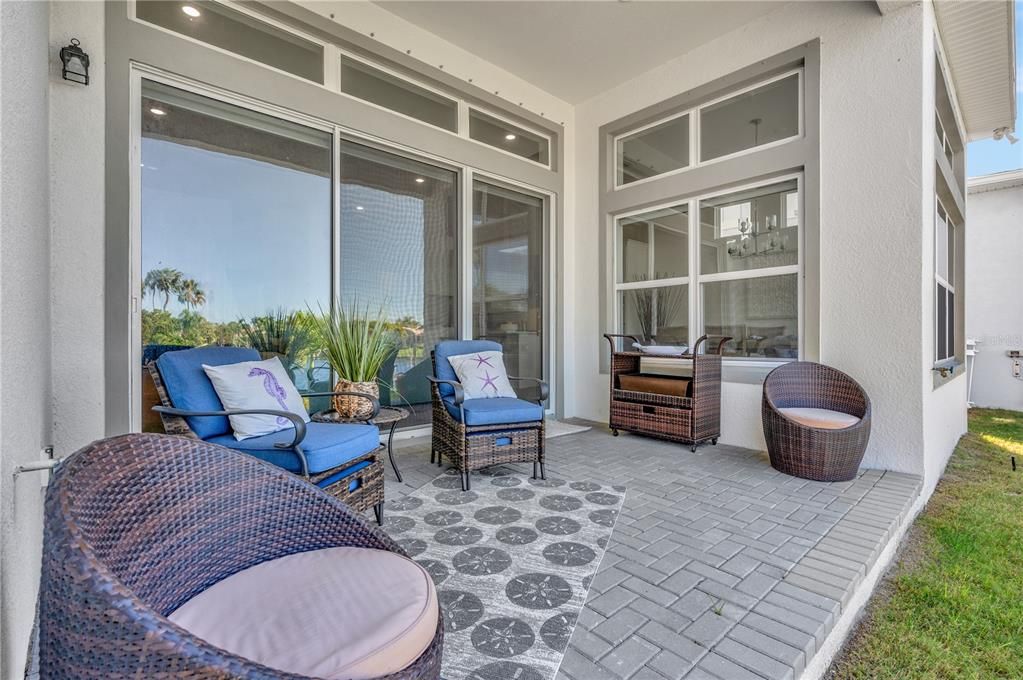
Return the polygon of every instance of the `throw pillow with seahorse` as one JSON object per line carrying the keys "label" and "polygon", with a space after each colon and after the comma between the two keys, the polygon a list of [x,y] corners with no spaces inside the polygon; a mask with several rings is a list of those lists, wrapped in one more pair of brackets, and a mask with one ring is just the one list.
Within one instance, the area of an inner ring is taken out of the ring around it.
{"label": "throw pillow with seahorse", "polygon": [[[263,368],[258,367],[254,367],[248,372],[248,377],[263,377],[263,388],[270,397],[276,400],[282,410],[289,410],[286,403],[287,395],[285,390],[280,384],[275,376],[269,371]],[[277,423],[281,425],[287,425],[290,421],[286,418],[282,416],[276,416]]]}

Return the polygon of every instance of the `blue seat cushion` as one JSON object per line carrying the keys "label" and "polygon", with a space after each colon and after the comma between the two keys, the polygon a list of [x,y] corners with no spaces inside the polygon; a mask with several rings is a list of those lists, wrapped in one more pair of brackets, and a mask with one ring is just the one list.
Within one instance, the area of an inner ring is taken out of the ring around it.
{"label": "blue seat cushion", "polygon": [[[512,424],[535,422],[542,420],[544,415],[543,408],[536,403],[507,397],[472,399],[463,401],[466,424],[470,426]],[[443,399],[448,412],[453,416],[456,421],[460,420],[459,408],[453,403],[453,399]]]}
{"label": "blue seat cushion", "polygon": [[[434,349],[435,367],[435,379],[460,381],[450,362],[447,357],[477,352],[490,351],[503,352],[502,346],[497,342],[485,340],[474,340],[468,341],[452,340],[438,342]],[[439,390],[441,397],[452,397],[455,389],[449,385],[441,384]]]}
{"label": "blue seat cushion", "polygon": [[[306,457],[310,474],[314,475],[335,468],[374,450],[379,446],[379,431],[376,425],[356,424],[311,423],[307,424],[306,436],[300,445]],[[278,449],[273,446],[278,443],[291,444],[294,438],[294,429],[288,429],[239,441],[231,434],[224,434],[207,439],[209,442],[250,454],[294,473],[301,473],[301,462],[292,449]]]}
{"label": "blue seat cushion", "polygon": [[[209,346],[184,350],[165,352],[155,361],[171,403],[175,408],[197,411],[215,411],[225,409],[203,368],[203,364],[215,366],[239,363],[245,361],[258,361],[261,357],[255,349],[232,347]],[[189,427],[199,438],[204,439],[232,432],[227,416],[186,417]]]}

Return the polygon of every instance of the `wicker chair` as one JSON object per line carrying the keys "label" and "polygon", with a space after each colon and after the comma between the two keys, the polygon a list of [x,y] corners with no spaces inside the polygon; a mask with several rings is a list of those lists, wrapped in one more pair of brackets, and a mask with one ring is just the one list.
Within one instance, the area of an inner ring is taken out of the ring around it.
{"label": "wicker chair", "polygon": [[[235,655],[196,636],[167,619],[182,605],[230,576],[267,561],[343,546],[370,548],[408,557],[394,541],[335,498],[275,466],[199,440],[156,434],[135,434],[94,442],[61,464],[47,491],[39,612],[40,676],[49,680],[88,678],[195,678],[294,679],[308,677],[278,670]],[[436,631],[420,656],[402,670],[381,676],[387,680],[439,679],[444,625],[439,613]],[[351,584],[353,588],[373,588],[373,583]],[[330,636],[335,628],[313,634]]]}
{"label": "wicker chair", "polygon": [[[519,462],[533,462],[533,477],[545,479],[545,434],[544,403],[549,395],[548,385],[540,379],[508,376],[510,381],[533,382],[539,387],[536,403],[515,399],[465,399],[463,389],[446,357],[475,352],[502,351],[502,346],[497,342],[482,340],[468,341],[442,341],[431,354],[434,376],[430,377],[432,398],[432,440],[431,461],[441,465],[443,457],[447,457],[462,476],[462,487],[466,492],[470,487],[470,472],[494,465]],[[508,402],[500,405],[504,420],[494,423],[485,410],[479,424],[474,423],[473,402],[489,402],[480,406],[489,406],[499,401]]]}
{"label": "wicker chair", "polygon": [[867,445],[871,424],[871,409],[869,397],[857,382],[837,369],[811,362],[791,362],[774,369],[765,379],[762,402],[762,417],[765,436],[772,466],[779,471],[802,478],[820,481],[846,481],[855,478]]}

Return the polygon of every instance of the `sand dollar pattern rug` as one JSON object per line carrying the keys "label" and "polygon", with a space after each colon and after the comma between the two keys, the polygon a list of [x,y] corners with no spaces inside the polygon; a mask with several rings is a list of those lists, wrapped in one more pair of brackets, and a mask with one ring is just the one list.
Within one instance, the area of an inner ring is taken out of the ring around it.
{"label": "sand dollar pattern rug", "polygon": [[624,500],[625,488],[586,481],[567,481],[548,474],[548,480],[536,480],[506,468],[492,468],[474,476],[471,491],[462,492],[458,474],[445,473],[408,496],[389,502],[384,529],[434,577],[445,621],[442,677],[446,680],[553,680],[556,674]]}

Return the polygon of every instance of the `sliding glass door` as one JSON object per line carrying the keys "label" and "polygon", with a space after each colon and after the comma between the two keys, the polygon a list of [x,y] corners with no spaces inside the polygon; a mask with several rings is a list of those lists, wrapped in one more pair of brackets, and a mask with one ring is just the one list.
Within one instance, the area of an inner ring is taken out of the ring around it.
{"label": "sliding glass door", "polygon": [[[540,197],[477,180],[473,184],[472,251],[472,331],[474,337],[494,340],[503,344],[506,366],[511,376],[544,377],[545,264],[546,260],[544,200]],[[524,384],[515,388],[523,398],[536,399],[535,389]]]}
{"label": "sliding glass door", "polygon": [[342,301],[369,308],[372,315],[381,312],[398,340],[397,351],[380,372],[381,403],[412,408],[413,416],[405,425],[430,422],[430,388],[426,377],[433,373],[429,354],[438,341],[457,337],[457,293],[458,173],[343,139],[340,154],[340,292]]}
{"label": "sliding glass door", "polygon": [[[143,81],[141,108],[140,178],[141,256],[141,338],[143,363],[154,358],[169,347],[223,344],[254,346],[266,355],[277,354],[290,369],[300,390],[317,380],[316,346],[308,329],[309,309],[329,305],[331,288],[331,204],[332,134],[150,81]],[[147,407],[142,411],[144,429],[159,429],[159,422]],[[143,374],[143,401],[153,401],[152,387]]]}
{"label": "sliding glass door", "polygon": [[[463,337],[488,338],[502,343],[511,375],[548,378],[547,333],[547,198],[494,182],[472,179],[470,192],[459,189],[474,170],[411,157],[349,136],[334,126],[313,127],[143,78],[140,98],[138,267],[140,358],[143,365],[169,349],[207,345],[243,345],[282,358],[300,391],[327,391],[335,384],[312,325],[312,316],[340,301],[381,315],[397,339],[397,347],[379,375],[382,404],[408,407],[413,413],[404,426],[430,423],[430,352],[439,340]],[[157,401],[153,384],[142,371],[142,429],[160,431],[160,423],[149,408]],[[526,387],[519,395],[534,399],[537,390]],[[310,409],[328,407],[321,398]]]}

